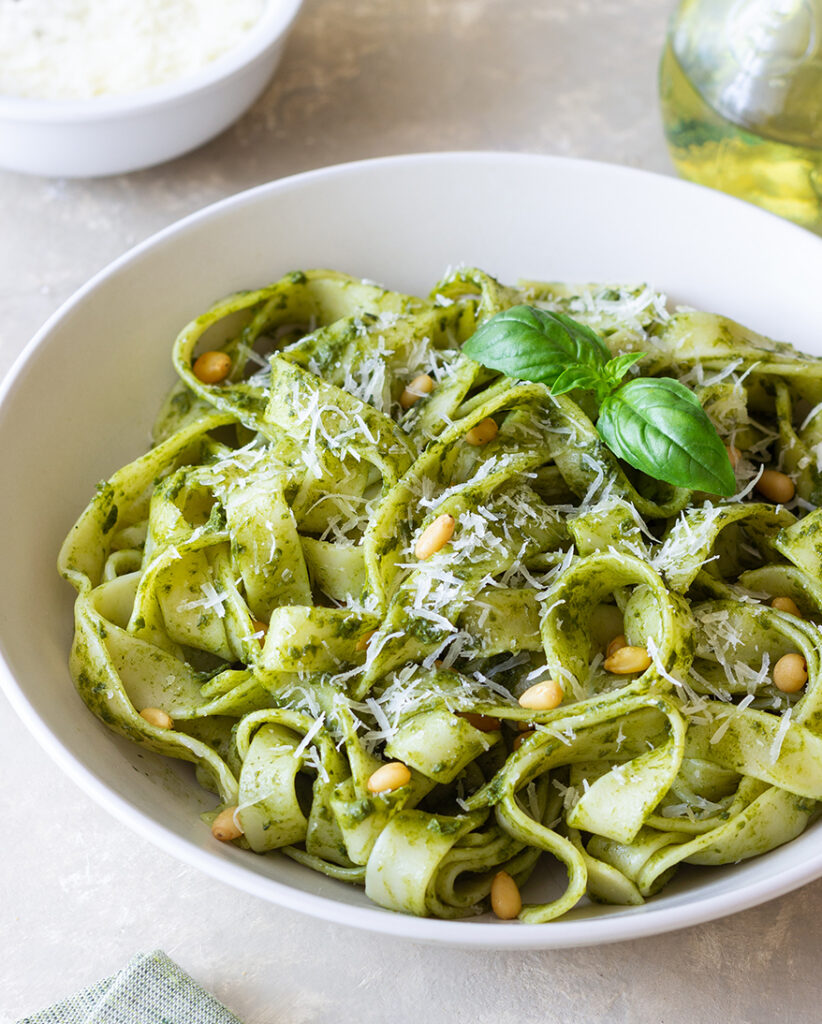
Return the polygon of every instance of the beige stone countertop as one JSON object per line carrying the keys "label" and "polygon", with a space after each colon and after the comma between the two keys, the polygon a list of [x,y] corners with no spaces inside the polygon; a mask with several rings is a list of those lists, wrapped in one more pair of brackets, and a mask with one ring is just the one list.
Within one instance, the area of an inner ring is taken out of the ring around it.
{"label": "beige stone countertop", "polygon": [[[0,922],[0,1024],[8,1024],[121,967],[135,952],[161,947],[248,1024],[485,1024],[589,1024],[758,1024],[821,1020],[818,968],[822,881],[750,911],[674,934],[597,948],[517,953],[436,949],[327,924],[235,891],[162,853],[95,805],[51,762],[0,696],[1,831]],[[208,203],[270,179],[343,161],[405,152],[466,149],[512,150],[588,157],[671,174],[656,105],[656,68],[671,3],[663,0],[306,0],[274,81],[249,113],[215,141],[172,163],[135,174],[96,180],[52,180],[0,172],[0,367],[6,368],[43,320],[95,271],[153,232]]]}

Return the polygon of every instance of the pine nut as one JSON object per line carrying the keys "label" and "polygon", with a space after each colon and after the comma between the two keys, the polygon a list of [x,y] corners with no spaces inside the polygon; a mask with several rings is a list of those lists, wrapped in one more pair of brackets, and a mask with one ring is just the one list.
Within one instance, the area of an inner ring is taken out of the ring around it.
{"label": "pine nut", "polygon": [[476,729],[483,732],[491,732],[500,729],[501,725],[500,721],[493,717],[471,712],[461,712],[458,716],[466,720],[472,726]]}
{"label": "pine nut", "polygon": [[784,504],[788,502],[794,497],[796,488],[794,482],[787,474],[771,469],[765,469],[754,487],[768,500],[776,504]]}
{"label": "pine nut", "polygon": [[252,633],[257,634],[261,633],[262,635],[257,637],[259,643],[262,648],[265,644],[265,638],[268,631],[268,625],[260,620],[252,620]]}
{"label": "pine nut", "polygon": [[533,685],[522,693],[518,699],[520,706],[533,710],[550,710],[559,706],[562,702],[564,694],[562,688],[558,682],[550,679]]}
{"label": "pine nut", "polygon": [[519,733],[518,733],[513,742],[513,749],[517,751],[524,741],[534,734],[535,730],[530,729]]}
{"label": "pine nut", "polygon": [[421,560],[426,560],[438,551],[449,542],[454,532],[456,522],[453,516],[444,514],[437,517],[423,532],[417,540],[414,550],[415,556]]}
{"label": "pine nut", "polygon": [[773,670],[773,681],[775,686],[783,692],[788,693],[798,692],[804,686],[808,679],[807,665],[804,657],[797,653],[790,653],[781,657],[776,663]]}
{"label": "pine nut", "polygon": [[506,871],[498,871],[494,877],[491,888],[491,904],[494,915],[503,920],[509,920],[517,917],[522,907],[522,900],[518,886],[512,877]]}
{"label": "pine nut", "polygon": [[741,451],[734,445],[727,444],[725,445],[732,468],[736,471],[737,468],[742,457]]}
{"label": "pine nut", "polygon": [[643,672],[650,667],[652,660],[645,647],[637,646],[625,646],[620,648],[604,661],[604,667],[606,671],[620,675],[624,675]]}
{"label": "pine nut", "polygon": [[469,444],[475,446],[481,446],[486,444],[493,440],[498,434],[498,427],[495,421],[492,417],[486,417],[467,432],[465,436],[465,441]]}
{"label": "pine nut", "polygon": [[231,359],[226,353],[218,351],[208,351],[201,354],[193,364],[193,373],[202,383],[213,384],[221,382],[227,377],[231,367]]}
{"label": "pine nut", "polygon": [[223,842],[230,841],[237,838],[243,834],[243,829],[236,817],[238,808],[235,806],[230,806],[221,811],[214,820],[211,827],[212,833],[215,838]]}
{"label": "pine nut", "polygon": [[792,598],[785,596],[775,597],[771,602],[771,606],[776,609],[792,615],[801,619],[803,616],[798,606]]}
{"label": "pine nut", "polygon": [[434,381],[429,374],[421,374],[412,380],[405,388],[400,397],[400,404],[404,410],[408,410],[419,400],[432,392],[434,388]]}
{"label": "pine nut", "polygon": [[606,648],[606,657],[609,658],[619,650],[627,646],[627,640],[624,634],[620,634],[613,638]]}
{"label": "pine nut", "polygon": [[390,762],[377,769],[368,779],[367,786],[369,792],[374,793],[392,792],[408,783],[411,778],[411,773],[407,766],[400,762]]}
{"label": "pine nut", "polygon": [[174,725],[172,718],[163,710],[155,707],[147,707],[140,711],[140,716],[151,725],[160,729],[172,729]]}
{"label": "pine nut", "polygon": [[377,631],[376,629],[363,634],[356,643],[355,648],[358,651],[365,651],[374,635],[376,635]]}

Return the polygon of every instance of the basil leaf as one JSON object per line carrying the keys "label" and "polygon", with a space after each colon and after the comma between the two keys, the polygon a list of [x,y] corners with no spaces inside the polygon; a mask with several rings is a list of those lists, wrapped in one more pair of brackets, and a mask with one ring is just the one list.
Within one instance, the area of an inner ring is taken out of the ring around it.
{"label": "basil leaf", "polygon": [[564,315],[525,305],[516,305],[489,318],[462,347],[463,353],[486,367],[498,370],[513,378],[546,384],[551,388],[562,373],[572,367],[582,366],[594,371],[601,371],[610,355],[606,345],[593,330]]}
{"label": "basil leaf", "polygon": [[577,388],[598,390],[603,382],[600,372],[587,366],[577,364],[570,366],[561,372],[551,385],[551,392],[555,395],[560,395]]}
{"label": "basil leaf", "polygon": [[726,449],[695,395],[681,383],[671,378],[635,378],[607,397],[601,406],[597,429],[612,451],[631,465],[652,477],[678,486],[726,496],[732,495],[736,489],[734,474]]}
{"label": "basil leaf", "polygon": [[604,373],[610,383],[615,386],[625,375],[630,367],[642,358],[644,353],[631,352],[618,356],[610,360],[604,367]]}

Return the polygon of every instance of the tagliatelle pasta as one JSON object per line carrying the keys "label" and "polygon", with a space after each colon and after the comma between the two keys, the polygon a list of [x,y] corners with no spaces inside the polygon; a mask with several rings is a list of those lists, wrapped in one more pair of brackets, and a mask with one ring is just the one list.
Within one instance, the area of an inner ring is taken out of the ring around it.
{"label": "tagliatelle pasta", "polygon": [[[651,288],[533,283],[507,288],[483,272],[461,268],[438,283],[427,301],[329,271],[296,272],[263,289],[229,296],[187,326],[173,346],[178,378],[156,421],[153,448],[102,484],[63,544],[58,568],[78,591],[70,669],[82,699],[107,726],[153,751],[194,763],[198,781],[216,794],[214,835],[262,855],[275,850],[336,879],[357,884],[381,907],[454,919],[488,910],[493,879],[503,870],[517,885],[496,885],[499,916],[517,913],[516,891],[560,861],[567,884],[518,912],[524,922],[549,922],[584,899],[637,905],[666,885],[680,865],[722,865],[766,852],[798,835],[814,817],[822,794],[822,633],[822,363],[716,315],[669,309]],[[460,347],[488,317],[519,303],[562,312],[595,329],[613,354],[644,352],[631,373],[673,376],[692,388],[732,453],[739,491],[729,501],[660,483],[621,463],[596,433],[596,406],[584,392],[555,395],[543,384],[514,381],[461,355]],[[224,353],[204,371],[193,364],[204,350]]]}

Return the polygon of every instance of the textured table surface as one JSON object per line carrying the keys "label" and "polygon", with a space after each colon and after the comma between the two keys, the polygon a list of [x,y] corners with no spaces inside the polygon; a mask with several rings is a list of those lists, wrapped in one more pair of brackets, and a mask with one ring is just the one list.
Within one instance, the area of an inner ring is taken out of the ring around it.
{"label": "textured table surface", "polygon": [[[137,951],[161,947],[249,1024],[512,1022],[600,1022],[604,1024],[698,1024],[819,1020],[818,922],[822,914],[822,881],[743,914],[674,934],[601,948],[513,954],[438,950],[329,925],[245,896],[168,857],[98,808],[55,767],[0,697],[0,856],[0,932],[5,938],[0,967],[0,1024],[10,1022],[120,967]],[[505,149],[587,157],[671,173],[659,126],[654,79],[671,0],[307,0],[274,81],[253,109],[226,134],[189,156],[147,172],[95,181],[45,180],[0,172],[0,368],[5,370],[39,324],[92,273],[151,233],[207,203],[273,178],[337,162],[402,152],[457,149]]]}

